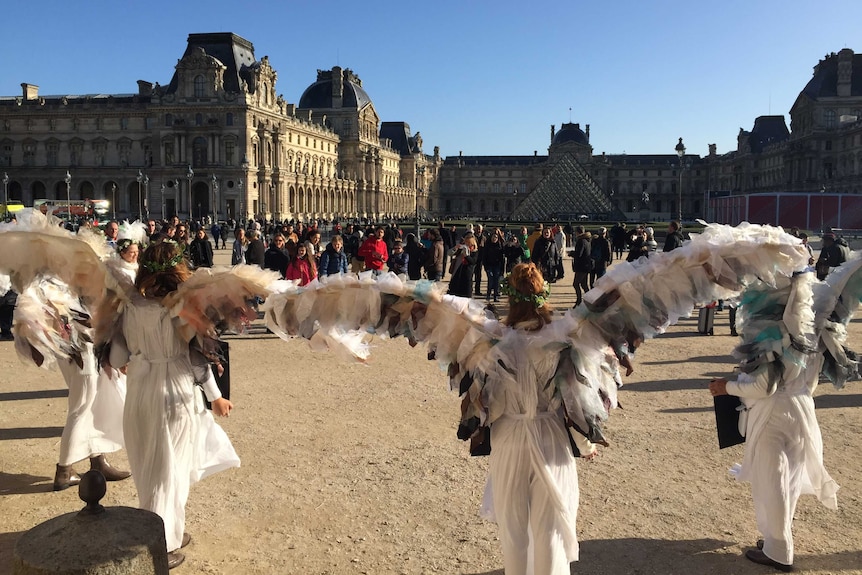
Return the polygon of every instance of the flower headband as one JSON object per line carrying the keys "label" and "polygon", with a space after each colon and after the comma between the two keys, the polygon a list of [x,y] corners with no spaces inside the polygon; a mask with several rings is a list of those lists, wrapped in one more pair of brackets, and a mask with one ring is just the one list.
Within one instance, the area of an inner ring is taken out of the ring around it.
{"label": "flower headband", "polygon": [[[152,261],[145,261],[140,264],[148,271],[154,273],[166,271],[177,266],[183,259],[183,250],[179,250],[171,259],[163,263]],[[163,240],[163,243],[177,244],[172,240]]]}
{"label": "flower headband", "polygon": [[501,281],[500,289],[503,294],[513,298],[517,302],[531,302],[537,309],[545,305],[550,295],[550,287],[547,281],[544,282],[542,292],[538,294],[525,294],[517,290],[514,286],[510,285],[509,280],[511,274],[507,274]]}
{"label": "flower headband", "polygon": [[126,238],[118,241],[117,244],[117,252],[119,253],[123,252],[131,246],[134,242],[132,239]]}

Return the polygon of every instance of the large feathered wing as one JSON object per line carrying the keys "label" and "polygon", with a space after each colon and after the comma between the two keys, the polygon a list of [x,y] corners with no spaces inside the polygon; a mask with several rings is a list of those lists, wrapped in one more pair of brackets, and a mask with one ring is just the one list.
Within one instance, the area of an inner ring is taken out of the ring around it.
{"label": "large feathered wing", "polygon": [[[600,427],[617,401],[616,393],[620,382],[618,358],[624,359],[644,340],[663,332],[669,325],[690,314],[696,304],[736,296],[755,280],[771,286],[806,265],[808,257],[799,240],[777,228],[747,225],[735,227],[712,225],[681,248],[630,264],[615,265],[584,298],[586,304],[563,315],[538,332],[529,334],[530,344],[557,363],[547,384],[556,386],[571,424],[594,442],[607,442]],[[375,278],[367,273],[359,277],[341,276],[303,287],[290,284],[268,298],[264,308],[268,327],[281,337],[300,336],[310,340],[314,349],[328,349],[350,359],[364,361],[368,354],[367,335],[406,336],[410,341],[428,344],[433,356],[448,366],[451,386],[464,395],[462,426],[473,420],[479,427],[495,416],[486,409],[495,384],[518,367],[490,352],[501,340],[516,349],[512,338],[527,341],[527,333],[504,326],[473,300],[443,295],[442,285],[423,281],[403,282],[391,274]]]}
{"label": "large feathered wing", "polygon": [[820,344],[825,358],[822,372],[835,386],[841,388],[847,381],[859,379],[859,359],[856,353],[847,347],[847,332],[846,327],[859,307],[862,297],[862,253],[857,252],[841,265],[831,271],[824,282],[818,282],[814,287],[814,303],[815,321]]}

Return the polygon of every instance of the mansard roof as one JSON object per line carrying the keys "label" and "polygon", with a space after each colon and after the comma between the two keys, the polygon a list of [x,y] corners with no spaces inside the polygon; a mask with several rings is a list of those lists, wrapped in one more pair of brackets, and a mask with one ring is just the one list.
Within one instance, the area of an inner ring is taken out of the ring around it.
{"label": "mansard roof", "polygon": [[[253,44],[247,40],[233,33],[226,32],[224,33],[211,33],[189,34],[187,47],[183,59],[201,47],[207,55],[213,57],[226,66],[223,78],[225,91],[240,93],[242,80],[246,81],[252,91],[253,84],[250,71],[256,64]],[[178,80],[176,71],[165,93],[176,93]]]}
{"label": "mansard roof", "polygon": [[754,127],[749,135],[749,144],[750,148],[753,153],[761,153],[766,146],[788,140],[790,134],[783,115],[761,116],[756,118]]}
{"label": "mansard roof", "polygon": [[839,62],[844,58],[852,58],[850,85],[851,85],[851,96],[862,96],[862,54],[854,54],[852,50],[846,48],[837,54],[833,53],[828,55],[815,66],[813,76],[800,95],[805,95],[815,100],[823,98],[837,97],[838,76]]}
{"label": "mansard roof", "polygon": [[421,153],[421,149],[410,132],[410,128],[408,124],[404,122],[382,122],[380,130],[380,139],[389,139],[391,142],[391,148],[398,152],[403,156],[407,156],[418,153]]}

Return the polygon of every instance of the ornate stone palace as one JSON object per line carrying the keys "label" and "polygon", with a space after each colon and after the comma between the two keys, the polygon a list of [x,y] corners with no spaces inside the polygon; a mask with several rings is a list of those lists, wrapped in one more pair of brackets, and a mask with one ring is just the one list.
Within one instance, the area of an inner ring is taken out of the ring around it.
{"label": "ornate stone palace", "polygon": [[303,94],[298,105],[287,103],[276,91],[277,75],[266,56],[257,61],[252,43],[232,33],[190,34],[187,48],[167,86],[139,80],[137,94],[39,96],[37,85],[23,84],[22,96],[0,98],[0,170],[8,173],[7,197],[29,204],[38,199],[109,199],[118,217],[171,216],[265,217],[278,219],[342,216],[380,218],[426,215],[442,158],[423,153],[421,136],[403,122],[382,122],[356,73],[338,67],[317,73],[317,80]]}
{"label": "ornate stone palace", "polygon": [[326,217],[415,218],[521,219],[526,220],[620,219],[655,220],[710,218],[709,206],[716,198],[769,192],[834,193],[862,193],[862,58],[847,48],[820,61],[790,111],[790,130],[782,116],[759,116],[750,132],[740,129],[736,150],[720,155],[712,144],[706,156],[687,153],[682,140],[667,143],[667,153],[650,155],[594,154],[590,141],[590,127],[568,122],[551,128],[548,155],[441,157],[437,147],[432,155],[424,154],[421,135],[404,122],[382,122],[358,75],[345,68],[320,71],[296,104],[287,103],[276,91],[277,74],[266,56],[257,61],[251,42],[231,33],[189,34],[188,45],[168,85],[139,81],[137,93],[39,96],[38,87],[24,82],[20,96],[0,97],[0,171],[8,174],[3,192],[29,206],[38,199],[109,199],[117,216],[267,217],[277,219]]}

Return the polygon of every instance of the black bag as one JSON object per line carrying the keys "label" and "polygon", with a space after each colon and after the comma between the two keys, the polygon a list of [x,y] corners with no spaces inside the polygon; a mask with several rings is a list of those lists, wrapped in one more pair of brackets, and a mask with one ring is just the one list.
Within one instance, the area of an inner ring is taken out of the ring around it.
{"label": "black bag", "polygon": [[[230,399],[230,372],[229,345],[228,341],[218,340],[218,352],[223,371],[220,376],[217,366],[213,364],[212,368],[216,383],[224,399]],[[206,408],[212,410],[211,403],[205,399]]]}
{"label": "black bag", "polygon": [[713,335],[715,312],[715,307],[702,307],[699,312],[698,317],[698,333],[706,335]]}
{"label": "black bag", "polygon": [[719,445],[720,449],[740,444],[745,442],[745,437],[739,433],[739,424],[740,412],[738,408],[742,405],[740,397],[729,395],[721,395],[719,396],[714,396],[714,407]]}

